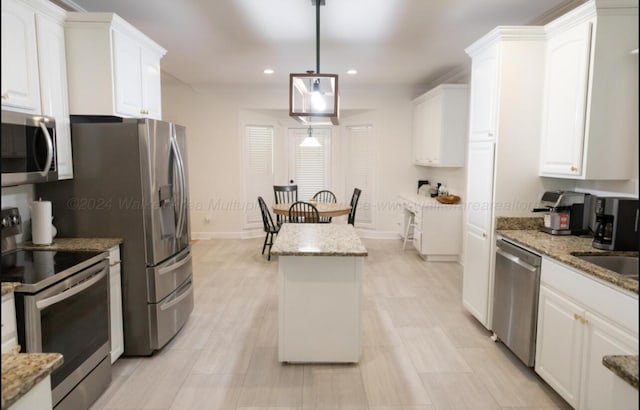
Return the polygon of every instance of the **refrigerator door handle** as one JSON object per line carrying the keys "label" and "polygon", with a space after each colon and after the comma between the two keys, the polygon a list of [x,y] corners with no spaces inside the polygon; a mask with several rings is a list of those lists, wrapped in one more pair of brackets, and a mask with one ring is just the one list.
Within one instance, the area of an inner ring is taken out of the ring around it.
{"label": "refrigerator door handle", "polygon": [[181,188],[180,190],[181,194],[180,203],[181,201],[180,213],[178,227],[178,231],[176,235],[179,239],[181,237],[186,223],[187,200],[186,185],[186,178],[185,174],[184,163],[177,140],[177,136],[175,128],[175,124],[171,124],[171,132],[172,136],[175,146],[175,150],[180,170]]}
{"label": "refrigerator door handle", "polygon": [[182,234],[181,227],[183,223],[184,211],[184,185],[183,170],[181,164],[180,158],[179,151],[175,137],[174,128],[172,123],[171,128],[171,133],[170,140],[171,148],[173,152],[178,176],[178,187],[180,194],[178,209],[178,220],[176,223],[176,238],[180,238]]}

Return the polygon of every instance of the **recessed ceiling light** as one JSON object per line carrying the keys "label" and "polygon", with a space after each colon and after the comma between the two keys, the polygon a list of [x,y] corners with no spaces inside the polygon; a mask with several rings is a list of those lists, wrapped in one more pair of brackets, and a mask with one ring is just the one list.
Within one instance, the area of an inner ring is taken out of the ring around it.
{"label": "recessed ceiling light", "polygon": [[269,68],[265,69],[264,70],[263,72],[265,72],[263,73],[269,75],[274,73],[274,70]]}
{"label": "recessed ceiling light", "polygon": [[347,72],[347,74],[352,75],[354,75],[358,73],[359,72],[355,69],[349,69]]}

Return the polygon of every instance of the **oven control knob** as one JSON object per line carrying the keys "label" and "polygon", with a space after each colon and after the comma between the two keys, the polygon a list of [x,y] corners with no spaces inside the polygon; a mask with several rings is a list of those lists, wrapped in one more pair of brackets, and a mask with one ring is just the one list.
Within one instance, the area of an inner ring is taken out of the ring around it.
{"label": "oven control knob", "polygon": [[3,228],[11,226],[11,220],[10,222],[9,218],[2,218],[1,224]]}
{"label": "oven control knob", "polygon": [[19,216],[15,215],[11,217],[11,224],[14,225],[18,225],[20,224],[20,220]]}

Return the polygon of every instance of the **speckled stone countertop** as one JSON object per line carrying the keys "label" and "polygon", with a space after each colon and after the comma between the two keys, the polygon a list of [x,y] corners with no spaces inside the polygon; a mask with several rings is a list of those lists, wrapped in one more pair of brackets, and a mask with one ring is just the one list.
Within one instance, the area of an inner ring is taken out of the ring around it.
{"label": "speckled stone countertop", "polygon": [[631,355],[612,355],[610,356],[604,356],[602,360],[603,365],[638,390],[638,379],[639,368],[638,355],[633,356]]}
{"label": "speckled stone countertop", "polygon": [[119,238],[54,238],[52,245],[34,245],[33,243],[29,242],[24,243],[22,247],[25,249],[39,250],[68,251],[107,251],[113,247],[123,243],[123,239]]}
{"label": "speckled stone countertop", "polygon": [[536,230],[544,226],[544,217],[497,217],[496,220],[496,230]]}
{"label": "speckled stone countertop", "polygon": [[271,252],[273,255],[288,256],[368,256],[366,248],[365,248],[352,225],[344,224],[307,224],[285,223],[281,228],[274,242]]}
{"label": "speckled stone countertop", "polygon": [[63,362],[63,356],[58,353],[11,353],[7,354],[2,354],[1,359],[2,368],[1,372],[2,376],[2,389],[1,409],[3,410],[9,407],[27,393],[39,382],[49,375],[54,370],[61,366]]}
{"label": "speckled stone countertop", "polygon": [[615,252],[598,250],[592,247],[592,238],[579,237],[570,235],[566,236],[556,236],[536,230],[498,230],[497,233],[526,247],[541,254],[548,256],[559,261],[589,274],[595,277],[624,289],[638,294],[638,281],[623,276],[615,272],[585,261],[575,256],[596,255],[604,254],[611,255],[638,256],[638,252]]}
{"label": "speckled stone countertop", "polygon": [[1,295],[3,296],[14,291],[14,289],[21,285],[21,283],[17,282],[2,282],[1,287]]}

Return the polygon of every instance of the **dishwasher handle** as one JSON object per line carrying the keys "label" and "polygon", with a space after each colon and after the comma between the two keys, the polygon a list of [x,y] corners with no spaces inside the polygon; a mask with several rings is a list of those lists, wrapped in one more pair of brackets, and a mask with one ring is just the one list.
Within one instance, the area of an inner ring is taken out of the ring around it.
{"label": "dishwasher handle", "polygon": [[532,265],[524,261],[518,257],[509,253],[505,252],[501,249],[500,248],[496,248],[496,254],[500,255],[505,258],[518,265],[532,272],[533,272],[537,271],[538,267]]}

